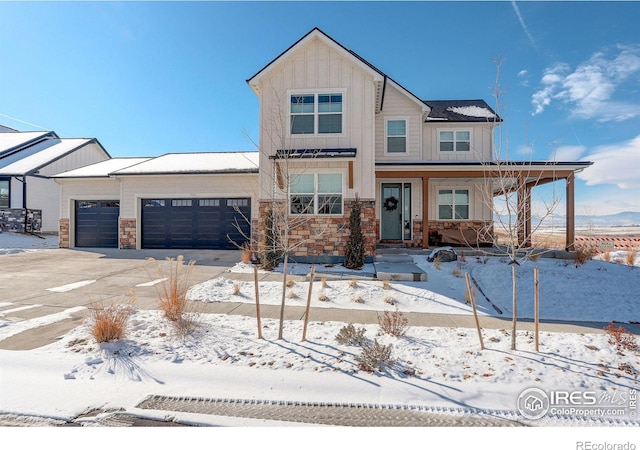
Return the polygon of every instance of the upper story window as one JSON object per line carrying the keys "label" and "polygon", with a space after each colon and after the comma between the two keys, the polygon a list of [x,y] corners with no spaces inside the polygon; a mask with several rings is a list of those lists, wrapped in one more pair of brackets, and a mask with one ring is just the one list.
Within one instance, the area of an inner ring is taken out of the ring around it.
{"label": "upper story window", "polygon": [[469,190],[465,189],[442,189],[438,191],[438,219],[445,220],[469,220]]}
{"label": "upper story window", "polygon": [[0,208],[10,208],[10,198],[9,194],[10,190],[10,179],[0,179]]}
{"label": "upper story window", "polygon": [[321,94],[295,94],[290,96],[290,134],[341,134],[343,130],[343,95],[339,93]]}
{"label": "upper story window", "polygon": [[387,153],[406,153],[407,149],[407,121],[404,119],[391,119],[386,121],[386,149]]}
{"label": "upper story window", "polygon": [[338,173],[308,173],[295,176],[290,188],[290,214],[297,214],[336,215],[342,214],[343,208],[342,179],[342,174]]}
{"label": "upper story window", "polygon": [[439,131],[439,151],[444,152],[466,152],[470,151],[470,147],[471,135],[470,131]]}

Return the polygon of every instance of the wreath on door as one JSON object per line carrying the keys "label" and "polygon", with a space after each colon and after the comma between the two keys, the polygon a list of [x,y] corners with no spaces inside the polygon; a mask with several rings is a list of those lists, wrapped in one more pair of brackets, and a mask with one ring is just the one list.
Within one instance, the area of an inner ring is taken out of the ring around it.
{"label": "wreath on door", "polygon": [[386,198],[383,205],[386,211],[393,211],[397,209],[399,201],[398,199],[392,196],[387,198]]}

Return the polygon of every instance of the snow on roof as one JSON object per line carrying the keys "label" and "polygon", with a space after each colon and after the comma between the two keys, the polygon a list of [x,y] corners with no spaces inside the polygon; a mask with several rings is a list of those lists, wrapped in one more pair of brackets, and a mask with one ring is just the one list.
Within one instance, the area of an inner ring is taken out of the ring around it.
{"label": "snow on roof", "polygon": [[93,139],[79,138],[73,138],[71,139],[62,139],[48,140],[6,157],[0,160],[0,175],[22,175],[32,173],[72,151],[77,148],[91,141]]}
{"label": "snow on roof", "polygon": [[39,131],[37,132],[4,132],[0,133],[0,155],[6,151],[27,143],[37,138],[43,137],[51,132],[45,131]]}
{"label": "snow on roof", "polygon": [[53,176],[53,178],[83,178],[108,177],[113,172],[141,163],[149,160],[151,157],[142,157],[136,158],[128,157],[126,158],[114,158],[103,161],[79,168],[67,171]]}
{"label": "snow on roof", "polygon": [[221,173],[258,172],[259,152],[210,152],[208,153],[171,153],[113,172],[113,175],[149,175],[195,173]]}
{"label": "snow on roof", "polygon": [[494,118],[497,116],[494,113],[486,108],[481,107],[474,105],[459,107],[451,107],[447,108],[447,110],[461,115],[473,117]]}

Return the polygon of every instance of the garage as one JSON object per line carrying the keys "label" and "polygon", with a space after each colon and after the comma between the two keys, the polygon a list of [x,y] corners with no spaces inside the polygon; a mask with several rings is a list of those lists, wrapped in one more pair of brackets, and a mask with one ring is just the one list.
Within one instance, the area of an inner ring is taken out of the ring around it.
{"label": "garage", "polygon": [[212,198],[186,199],[149,198],[141,200],[142,238],[142,248],[205,249],[236,249],[238,245],[242,245],[250,234],[251,206],[251,198]]}
{"label": "garage", "polygon": [[118,248],[118,221],[120,209],[120,202],[117,200],[84,200],[80,201],[75,201],[75,247]]}

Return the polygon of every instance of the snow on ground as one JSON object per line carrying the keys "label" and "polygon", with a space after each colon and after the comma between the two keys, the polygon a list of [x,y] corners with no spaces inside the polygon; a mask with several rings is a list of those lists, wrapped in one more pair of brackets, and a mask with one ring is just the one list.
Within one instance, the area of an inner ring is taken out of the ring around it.
{"label": "snow on ground", "polygon": [[[197,316],[198,327],[187,338],[180,338],[158,311],[135,311],[131,317],[125,340],[97,345],[86,326],[77,327],[53,344],[30,351],[0,351],[0,424],[16,415],[30,415],[30,424],[51,425],[95,408],[118,409],[148,417],[163,417],[162,413],[135,408],[148,395],[288,401],[382,404],[490,410],[497,416],[514,417],[517,397],[526,388],[591,391],[609,403],[627,398],[639,388],[640,354],[637,350],[616,350],[603,334],[541,333],[540,353],[534,351],[532,332],[518,332],[518,350],[511,351],[509,330],[482,330],[486,349],[481,351],[475,329],[409,327],[402,338],[382,334],[378,325],[361,325],[368,340],[391,346],[395,364],[381,372],[369,373],[358,367],[359,347],[340,344],[334,338],[346,323],[310,321],[306,342],[301,342],[302,322],[285,321],[283,341],[277,339],[277,320],[263,319],[264,340],[257,339],[256,320],[247,317],[204,314]],[[357,280],[358,287],[349,286],[350,278],[330,279],[323,290],[319,281],[314,286],[314,306],[323,306],[316,296],[324,290],[331,307],[395,309],[383,299],[390,295],[401,311],[424,311],[465,314],[470,311],[464,300],[464,279],[454,275],[454,270],[471,273],[491,301],[507,312],[510,305],[510,267],[498,258],[485,261],[467,257],[466,263],[443,263],[439,269],[420,258],[419,264],[430,276],[426,283],[391,282],[391,289],[385,289],[381,281]],[[541,259],[534,263],[539,266],[543,318],[579,317],[584,320],[638,320],[638,268],[597,260],[578,267],[570,261]],[[637,409],[627,407],[623,416],[583,421],[579,415],[562,412],[534,423],[543,426],[571,425],[598,426],[598,435],[584,429],[565,429],[572,449],[578,439],[623,442],[628,436],[625,431],[610,425],[637,425]],[[463,433],[438,434],[436,430],[403,433],[417,442],[436,438],[447,439],[454,449],[462,442],[477,448],[505,448],[507,430],[488,440],[477,434],[485,430],[467,430]],[[254,301],[250,285],[240,284],[243,297],[231,295],[232,280],[220,279],[195,286],[190,295],[202,301]],[[168,412],[175,420],[204,425],[239,426],[282,426],[277,422]],[[259,445],[290,448],[302,437],[288,429],[284,433],[250,433]],[[519,266],[521,293],[520,311],[528,317],[532,262]],[[349,437],[364,445],[398,445],[398,434],[372,432]],[[307,430],[305,447],[322,448],[335,439],[325,432],[316,434]],[[267,282],[261,284],[261,301],[267,303],[279,298],[279,290]],[[299,298],[287,298],[287,304],[302,304],[307,284],[299,280],[292,288]],[[519,442],[519,448],[537,448],[546,442],[539,433]],[[484,315],[498,314],[488,301],[477,299]],[[95,440],[84,444],[112,446],[113,440]],[[5,331],[18,324],[0,320]],[[234,430],[231,439],[248,439]],[[85,426],[95,425],[95,418],[86,417]],[[363,304],[353,302],[353,295],[361,295]],[[544,433],[548,440],[558,438],[555,433]],[[248,267],[239,264],[234,271],[247,271]],[[160,445],[169,442],[165,433]]]}
{"label": "snow on ground", "polygon": [[0,255],[49,248],[58,248],[58,235],[48,235],[36,236],[22,233],[8,232],[0,232]]}

